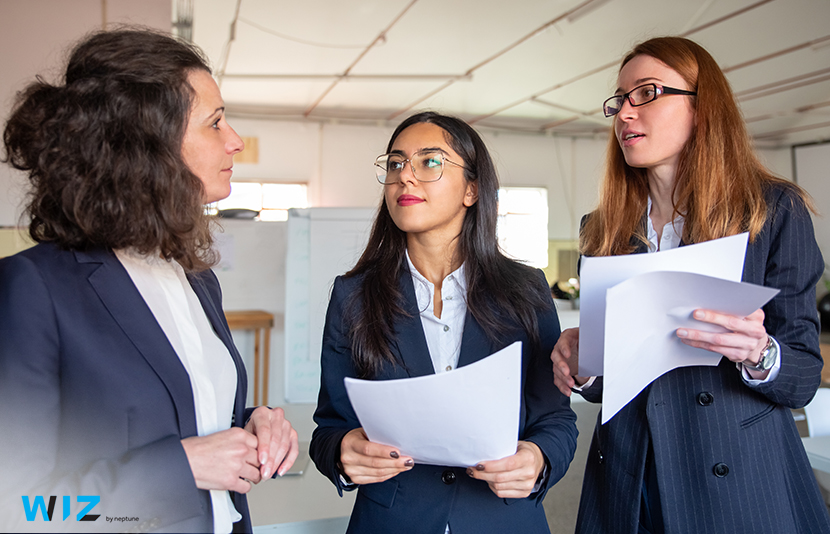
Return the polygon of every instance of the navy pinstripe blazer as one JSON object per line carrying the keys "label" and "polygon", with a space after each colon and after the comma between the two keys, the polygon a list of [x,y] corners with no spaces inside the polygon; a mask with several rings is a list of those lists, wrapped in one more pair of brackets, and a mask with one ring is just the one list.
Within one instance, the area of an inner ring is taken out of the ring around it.
{"label": "navy pinstripe blazer", "polygon": [[[359,486],[348,533],[443,534],[448,523],[453,534],[550,533],[541,503],[548,489],[565,474],[574,454],[577,433],[574,414],[567,398],[554,388],[549,355],[559,335],[558,319],[552,303],[550,309],[537,311],[542,347],[532,351],[526,332],[517,326],[512,337],[501,344],[493,344],[469,312],[466,316],[458,366],[475,362],[516,341],[522,341],[522,391],[519,439],[534,442],[546,457],[550,474],[546,485],[536,494],[524,499],[499,499],[485,482],[468,477],[463,468],[415,464],[414,468],[383,482]],[[320,471],[332,481],[342,495],[343,487],[336,464],[340,457],[340,444],[345,434],[360,425],[347,396],[343,378],[357,376],[352,362],[351,343],[342,317],[350,300],[361,288],[362,277],[335,279],[323,334],[321,390],[314,418],[317,424],[310,446],[310,454]],[[391,349],[402,365],[386,365],[378,380],[428,375],[434,373],[420,317],[411,276],[407,270],[400,275],[400,287],[405,299],[405,309],[409,316],[401,319],[395,328],[398,337]],[[539,286],[529,290],[551,295],[540,271]]]}
{"label": "navy pinstripe blazer", "polygon": [[[782,290],[764,309],[766,330],[781,344],[781,369],[775,381],[751,388],[744,382],[735,364],[724,358],[717,367],[685,367],[662,375],[603,427],[598,419],[587,461],[576,531],[581,534],[633,534],[637,533],[645,462],[649,443],[653,449],[665,533],[830,533],[830,520],[789,409],[802,407],[812,399],[820,382],[822,360],[819,351],[815,286],[825,266],[815,240],[810,214],[793,192],[778,185],[767,193],[769,212],[764,228],[747,250],[742,280]],[[595,403],[601,401],[602,381],[600,377],[583,395]]]}
{"label": "navy pinstripe blazer", "polygon": [[[213,521],[209,492],[197,488],[180,439],[198,435],[193,395],[188,374],[157,321],[115,255],[110,250],[98,249],[74,253],[45,242],[0,262],[0,450],[0,531],[118,531],[213,532]],[[246,373],[222,312],[219,282],[211,271],[187,276],[215,331],[227,347],[236,365],[238,384],[234,409],[234,425],[241,426],[245,420]],[[58,496],[52,522],[25,522],[21,496]],[[96,522],[75,522],[77,495],[100,495],[100,504],[89,513],[102,515]],[[251,532],[246,496],[232,493],[234,504],[243,517],[233,528]],[[61,499],[65,494],[74,504],[70,518],[62,522]],[[104,517],[138,517],[136,522],[108,523]]]}

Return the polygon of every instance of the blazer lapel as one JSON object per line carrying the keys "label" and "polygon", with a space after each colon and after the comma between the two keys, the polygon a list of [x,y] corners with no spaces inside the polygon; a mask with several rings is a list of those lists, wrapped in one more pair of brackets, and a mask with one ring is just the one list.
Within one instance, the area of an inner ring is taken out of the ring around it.
{"label": "blazer lapel", "polygon": [[85,252],[75,252],[78,263],[99,263],[100,267],[96,269],[89,275],[88,280],[106,308],[135,347],[154,370],[165,385],[174,403],[177,412],[180,435],[184,437],[195,436],[197,432],[193,394],[188,374],[160,326],[126,271],[112,251],[100,249]]}
{"label": "blazer lapel", "polygon": [[396,344],[398,353],[405,370],[410,377],[434,374],[434,369],[423,329],[411,274],[406,270],[402,270],[400,278],[400,289],[404,296],[404,309],[409,317],[402,317],[396,326],[397,339]]}
{"label": "blazer lapel", "polygon": [[204,280],[209,274],[188,274],[187,278],[202,306],[212,327],[220,339],[225,345],[234,361],[237,372],[237,386],[234,410],[235,421],[244,421],[243,416],[246,402],[247,382],[247,376],[243,362],[236,348],[222,310],[215,304],[208,291]]}
{"label": "blazer lapel", "polygon": [[495,348],[481,326],[468,310],[466,314],[460,354],[458,364],[459,368],[484,358],[495,352]]}

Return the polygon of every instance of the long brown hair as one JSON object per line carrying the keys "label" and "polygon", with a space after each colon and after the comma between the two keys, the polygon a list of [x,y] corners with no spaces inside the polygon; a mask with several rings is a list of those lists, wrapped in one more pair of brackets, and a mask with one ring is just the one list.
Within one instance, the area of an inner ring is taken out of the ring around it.
{"label": "long brown hair", "polygon": [[[623,59],[620,70],[636,56],[647,55],[662,62],[682,76],[696,97],[691,97],[696,123],[691,135],[680,155],[673,195],[674,216],[681,215],[685,218],[682,239],[686,244],[697,243],[748,231],[752,242],[762,228],[767,216],[765,190],[774,183],[792,190],[814,211],[809,195],[793,183],[776,177],[762,165],[755,154],[739,108],[725,75],[709,53],[693,41],[679,37],[659,37],[640,43]],[[645,169],[631,167],[627,164],[612,127],[609,137],[605,175],[601,185],[598,207],[585,222],[580,235],[581,253],[592,256],[620,255],[633,252],[639,243],[648,243],[643,217],[646,210],[649,187]]]}
{"label": "long brown hair", "polygon": [[37,242],[52,242],[66,249],[80,250],[92,247],[127,248],[176,260],[188,271],[202,271],[214,263],[210,222],[203,209],[203,184],[186,166],[180,151],[194,93],[187,76],[196,69],[210,72],[206,58],[198,48],[160,33],[135,28],[95,33],[81,41],[71,52],[62,84],[53,85],[39,78],[20,93],[4,131],[5,161],[29,174],[30,190],[26,214],[30,218],[29,233]]}

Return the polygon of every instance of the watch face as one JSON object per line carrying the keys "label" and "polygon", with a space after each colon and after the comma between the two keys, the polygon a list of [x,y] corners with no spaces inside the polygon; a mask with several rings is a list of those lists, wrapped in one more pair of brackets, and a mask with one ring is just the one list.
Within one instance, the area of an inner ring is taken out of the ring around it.
{"label": "watch face", "polygon": [[767,370],[771,368],[774,364],[777,358],[777,347],[770,337],[767,347],[763,353],[759,365],[763,370]]}

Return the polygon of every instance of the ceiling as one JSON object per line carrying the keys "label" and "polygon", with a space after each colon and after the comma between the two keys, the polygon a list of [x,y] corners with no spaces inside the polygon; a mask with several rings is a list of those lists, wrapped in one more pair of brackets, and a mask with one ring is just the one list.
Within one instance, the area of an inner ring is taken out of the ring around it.
{"label": "ceiling", "polygon": [[174,7],[186,27],[192,18],[192,39],[208,53],[214,65],[230,115],[321,121],[369,121],[373,124],[394,125],[416,110],[431,109],[460,116],[479,127],[567,136],[604,136],[610,123],[601,112],[602,101],[614,92],[620,58],[637,42],[656,35],[682,35],[695,40],[711,52],[727,74],[758,147],[779,147],[830,140],[830,0],[261,0],[176,0]]}

